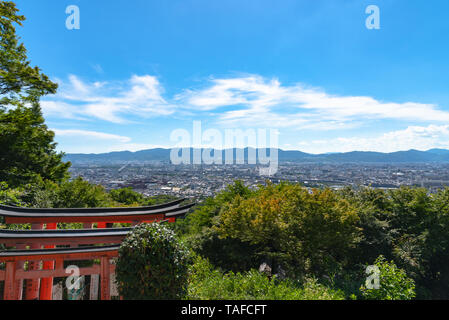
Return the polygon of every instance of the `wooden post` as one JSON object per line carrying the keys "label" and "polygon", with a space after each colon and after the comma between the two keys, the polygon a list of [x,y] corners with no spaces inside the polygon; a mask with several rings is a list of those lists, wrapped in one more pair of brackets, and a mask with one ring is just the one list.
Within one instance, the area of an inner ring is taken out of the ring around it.
{"label": "wooden post", "polygon": [[[16,280],[15,287],[15,296],[14,300],[22,300],[23,292],[23,279],[18,279],[20,280]],[[16,270],[23,270],[24,265],[24,261],[20,261],[16,262]],[[15,248],[19,250],[24,249],[27,247],[23,244],[17,244]]]}
{"label": "wooden post", "polygon": [[97,274],[93,274],[91,275],[90,286],[90,293],[89,300],[98,300],[99,279],[99,275]]}
{"label": "wooden post", "polygon": [[[39,297],[39,283],[40,283],[39,279],[30,279],[26,281],[26,300],[37,300]],[[28,270],[39,270],[40,266],[40,261],[29,261],[28,266]],[[32,223],[31,228],[33,230],[39,230],[43,228],[43,224],[41,223]],[[39,249],[42,247],[38,244],[34,244],[29,247],[32,249]]]}
{"label": "wooden post", "polygon": [[[51,277],[47,278],[43,278],[41,279],[40,288],[40,292],[39,299],[42,300],[52,300],[53,278],[54,277]],[[43,270],[53,270],[55,265],[55,261],[44,261],[43,264]],[[49,223],[46,225],[46,229],[50,230],[54,230],[58,228],[56,223]],[[55,246],[53,245],[46,245],[48,246],[44,246],[44,248],[55,248]]]}
{"label": "wooden post", "polygon": [[118,297],[119,295],[117,284],[116,280],[115,273],[111,273],[110,276],[110,286],[111,296],[114,297]]}
{"label": "wooden post", "polygon": [[16,263],[14,262],[7,262],[6,265],[6,270],[4,288],[4,300],[14,300],[15,296],[15,292],[14,288],[15,282],[15,269]]}
{"label": "wooden post", "polygon": [[102,257],[101,260],[101,275],[100,273],[101,281],[101,300],[110,300],[110,274],[109,257]]}
{"label": "wooden post", "polygon": [[52,300],[62,300],[63,296],[63,287],[62,283],[59,283],[53,286],[52,295]]}

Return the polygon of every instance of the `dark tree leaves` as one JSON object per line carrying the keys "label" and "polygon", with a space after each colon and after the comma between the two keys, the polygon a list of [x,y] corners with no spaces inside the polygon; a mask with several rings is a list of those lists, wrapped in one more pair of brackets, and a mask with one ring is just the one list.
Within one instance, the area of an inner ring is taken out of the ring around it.
{"label": "dark tree leaves", "polygon": [[39,68],[30,66],[24,45],[20,43],[16,33],[15,25],[21,26],[25,18],[17,14],[18,10],[13,2],[1,1],[0,6],[0,30],[1,34],[0,41],[0,181],[5,181],[12,187],[47,179],[58,182],[63,180],[67,175],[67,170],[71,163],[62,163],[62,154],[55,152],[56,145],[53,141],[54,133],[48,129],[44,122],[39,102],[41,96],[55,93],[58,85],[51,82],[47,76],[41,72]]}

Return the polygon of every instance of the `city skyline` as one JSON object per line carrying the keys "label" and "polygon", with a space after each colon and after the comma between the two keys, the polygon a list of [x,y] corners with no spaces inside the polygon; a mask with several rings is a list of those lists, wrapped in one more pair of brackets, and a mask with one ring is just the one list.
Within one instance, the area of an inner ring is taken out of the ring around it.
{"label": "city skyline", "polygon": [[[136,1],[132,7],[124,1],[65,1],[57,2],[47,0],[38,2],[16,1],[21,14],[27,17],[23,27],[17,30],[26,46],[33,65],[39,65],[59,86],[57,95],[43,97],[41,104],[48,127],[55,131],[58,150],[70,153],[97,153],[128,150],[134,151],[158,147],[171,148],[170,134],[177,129],[191,131],[193,121],[201,121],[205,130],[214,129],[224,133],[226,129],[279,129],[279,148],[314,153],[361,151],[393,152],[414,149],[423,151],[435,148],[449,149],[449,94],[446,89],[449,78],[448,43],[442,39],[449,33],[449,23],[444,18],[449,6],[446,1],[436,1],[433,6],[405,1],[348,1],[343,4],[338,1],[249,1],[245,2],[179,1],[164,3],[153,1]],[[80,11],[80,30],[66,29],[66,7],[76,4]],[[366,6],[377,5],[380,11],[380,29],[366,29]]]}

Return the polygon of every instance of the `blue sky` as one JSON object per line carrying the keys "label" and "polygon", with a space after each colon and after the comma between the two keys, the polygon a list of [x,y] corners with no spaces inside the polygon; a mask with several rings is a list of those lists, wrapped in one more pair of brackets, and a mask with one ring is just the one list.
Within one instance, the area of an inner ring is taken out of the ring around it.
{"label": "blue sky", "polygon": [[[414,149],[449,148],[449,19],[449,1],[435,0],[430,3],[422,0],[269,0],[222,1],[208,0],[171,0],[167,1],[133,0],[69,0],[16,0],[18,7],[28,20],[17,30],[29,52],[32,64],[37,65],[60,85],[57,95],[42,98],[42,107],[49,127],[55,131],[59,151],[91,153],[175,146],[170,136],[177,128],[192,132],[193,121],[201,121],[202,129],[215,129],[224,134],[226,129],[278,129],[278,147],[316,153],[360,150],[391,151]],[[76,4],[80,10],[80,30],[66,29],[66,8]],[[380,12],[380,29],[366,29],[367,5],[378,5]]]}

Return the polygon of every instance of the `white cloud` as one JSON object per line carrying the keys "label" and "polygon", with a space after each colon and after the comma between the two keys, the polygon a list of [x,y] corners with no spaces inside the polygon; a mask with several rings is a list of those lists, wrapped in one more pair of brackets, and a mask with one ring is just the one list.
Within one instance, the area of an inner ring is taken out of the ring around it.
{"label": "white cloud", "polygon": [[227,124],[247,124],[277,127],[292,127],[328,129],[341,128],[348,126],[350,122],[372,119],[386,119],[449,122],[449,112],[438,109],[436,105],[411,102],[397,103],[380,101],[371,97],[361,96],[343,96],[331,95],[320,89],[307,87],[300,84],[289,86],[284,86],[276,79],[269,80],[256,75],[246,77],[211,80],[211,85],[207,88],[196,90],[187,90],[182,94],[178,95],[177,99],[185,103],[187,107],[202,111],[206,110],[210,111],[222,107],[235,107],[227,111],[221,112],[218,116],[221,122]]}
{"label": "white cloud", "polygon": [[75,105],[70,104],[62,101],[52,101],[44,100],[40,102],[40,104],[43,112],[46,117],[51,116],[65,119],[88,120],[85,116],[82,115],[80,108]]}
{"label": "white cloud", "polygon": [[69,129],[51,129],[55,134],[57,136],[79,137],[90,138],[97,140],[109,140],[121,142],[130,142],[131,138],[124,136],[117,135],[94,131],[83,130]]}
{"label": "white cloud", "polygon": [[267,79],[257,75],[233,78],[212,79],[203,89],[188,89],[173,97],[169,103],[163,96],[164,90],[156,77],[148,75],[139,76],[135,75],[124,82],[100,82],[86,83],[74,75],[70,75],[68,82],[60,81],[60,91],[55,97],[43,101],[43,110],[46,115],[80,119],[93,118],[115,123],[128,123],[130,114],[144,118],[171,115],[177,112],[193,112],[193,116],[206,116],[222,125],[245,127],[256,126],[286,128],[331,130],[353,127],[371,119],[391,119],[405,121],[449,122],[449,112],[439,109],[436,105],[411,102],[384,102],[365,96],[339,96],[330,94],[321,89],[307,87],[301,84],[283,85],[276,79]]}
{"label": "white cloud", "polygon": [[55,133],[57,141],[62,139],[60,138],[71,139],[75,139],[75,143],[71,143],[69,146],[64,148],[64,152],[73,153],[104,153],[116,151],[130,151],[132,152],[146,149],[159,148],[171,148],[168,146],[132,142],[130,137],[95,131],[72,129],[62,129],[52,128],[51,130]]}
{"label": "white cloud", "polygon": [[78,119],[95,118],[114,123],[121,123],[128,122],[126,115],[135,115],[145,118],[157,116],[171,115],[174,111],[174,107],[165,101],[162,95],[163,90],[157,78],[149,75],[140,76],[134,75],[129,80],[124,83],[112,83],[102,82],[86,83],[81,80],[75,75],[70,75],[68,84],[59,80],[60,86],[59,93],[55,96],[42,102],[44,114],[50,116],[55,116]]}
{"label": "white cloud", "polygon": [[361,151],[393,152],[398,151],[413,149],[424,151],[434,148],[438,148],[449,149],[449,125],[430,125],[426,127],[420,126],[410,126],[403,130],[393,131],[374,137],[365,138],[359,137],[325,139],[299,142],[298,146],[301,151],[313,153],[338,152]]}
{"label": "white cloud", "polygon": [[[136,119],[167,116],[207,121],[218,127],[233,128],[278,128],[285,132],[297,130],[334,131],[351,128],[372,128],[373,123],[384,123],[384,121],[407,129],[388,132],[378,136],[368,136],[369,132],[364,132],[364,137],[360,137],[361,130],[358,130],[358,137],[335,137],[335,132],[320,140],[304,141],[297,145],[301,150],[314,153],[362,150],[371,150],[388,152],[413,148],[423,150],[436,147],[449,148],[448,127],[444,124],[449,122],[449,112],[433,104],[406,101],[402,102],[383,101],[367,96],[349,96],[333,95],[319,88],[312,88],[302,84],[283,85],[278,79],[269,79],[256,75],[211,79],[200,89],[187,89],[169,98],[164,98],[164,89],[156,77],[149,75],[135,75],[123,82],[86,82],[74,75],[70,75],[67,81],[58,80],[60,87],[57,95],[46,99],[41,103],[45,116],[60,118],[91,121],[96,124],[96,120],[121,124],[131,123]],[[133,143],[130,138],[91,131],[79,132],[72,130],[59,131],[59,136],[77,133],[81,136],[99,139],[111,139],[109,146],[101,146],[102,152],[117,150],[137,150],[150,147],[155,145]],[[295,145],[290,137],[288,143]]]}

